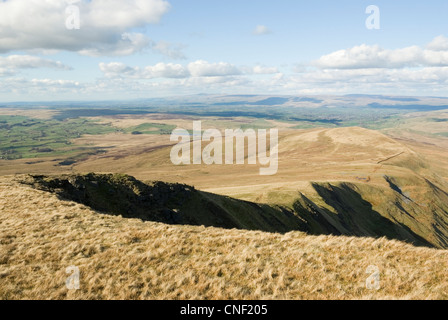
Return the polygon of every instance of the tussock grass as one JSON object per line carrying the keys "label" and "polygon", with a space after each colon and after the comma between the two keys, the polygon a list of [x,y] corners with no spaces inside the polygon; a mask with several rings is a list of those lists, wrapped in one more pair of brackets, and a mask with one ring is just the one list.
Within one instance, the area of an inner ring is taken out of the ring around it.
{"label": "tussock grass", "polygon": [[[448,251],[414,247],[400,242],[380,239],[321,236],[311,236],[298,232],[279,234],[198,227],[175,226],[102,215],[82,205],[60,200],[56,196],[18,184],[11,179],[0,180],[0,299],[448,299],[447,269],[448,265]],[[81,274],[80,290],[70,291],[65,287],[66,267],[73,265],[79,267]],[[377,291],[366,290],[367,267],[375,264],[380,270],[381,289]]]}

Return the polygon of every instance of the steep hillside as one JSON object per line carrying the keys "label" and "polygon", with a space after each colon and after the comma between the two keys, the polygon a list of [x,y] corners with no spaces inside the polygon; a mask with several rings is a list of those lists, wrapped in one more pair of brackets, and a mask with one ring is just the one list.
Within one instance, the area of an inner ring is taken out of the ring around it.
{"label": "steep hillside", "polygon": [[[378,237],[385,236],[391,239],[397,239],[412,243],[415,245],[432,246],[440,248],[448,248],[448,199],[447,194],[434,188],[434,192],[429,195],[432,203],[428,207],[417,204],[410,198],[404,195],[399,190],[393,191],[384,189],[380,187],[374,187],[349,183],[313,183],[316,192],[319,196],[311,200],[306,196],[301,194],[294,204],[295,211],[310,224],[307,233],[316,234],[325,234]],[[427,189],[432,188],[428,181]]]}
{"label": "steep hillside", "polygon": [[[339,235],[395,239],[421,246],[448,248],[448,194],[428,180],[421,178],[410,181],[387,176],[383,177],[386,186],[366,183],[333,182],[329,183],[315,182],[310,184],[314,192],[297,192],[292,205],[276,205],[258,204],[200,191],[186,185],[152,182],[145,183],[127,175],[117,174],[113,175],[89,174],[85,175],[41,176],[17,176],[18,181],[35,188],[56,194],[62,198],[86,205],[95,210],[114,215],[170,224],[242,229],[284,233],[291,231],[302,231],[316,235]],[[409,185],[417,189],[418,193],[407,189]]]}
{"label": "steep hillside", "polygon": [[57,194],[61,198],[74,201],[88,206],[95,210],[114,215],[119,215],[125,218],[137,218],[146,221],[160,222],[169,224],[207,226],[211,226],[229,229],[233,228],[274,232],[285,232],[304,229],[304,221],[285,209],[278,207],[257,204],[216,195],[195,190],[193,187],[179,184],[170,184],[159,181],[144,183],[130,176],[119,174],[104,175],[91,173],[86,175],[36,176],[31,175],[18,177],[18,181],[35,188]]}
{"label": "steep hillside", "polygon": [[[2,178],[0,184],[0,299],[448,299],[448,283],[446,278],[448,251],[414,247],[399,242],[379,239],[320,236],[309,236],[300,232],[278,234],[255,231],[230,230],[189,226],[175,226],[102,214],[75,202],[62,200],[56,195]],[[65,285],[68,275],[65,269],[70,266],[78,267],[80,272],[80,290],[68,290]],[[366,289],[366,284],[372,273],[366,271],[377,268],[379,272],[380,287],[378,291]]]}
{"label": "steep hillside", "polygon": [[[326,146],[322,148],[331,155],[326,159],[334,161],[338,156],[347,157],[356,156],[357,162],[352,162],[355,167],[353,174],[358,174],[354,179],[341,179],[325,182],[321,179],[310,182],[310,190],[299,191],[299,196],[292,200],[292,206],[299,215],[310,223],[308,233],[319,234],[338,234],[356,236],[384,236],[406,241],[419,245],[434,246],[440,248],[448,248],[448,185],[442,176],[438,175],[437,166],[423,156],[402,144],[377,132],[359,128],[323,130],[315,138],[311,137],[310,141],[326,140]],[[360,164],[363,158],[366,163]]]}

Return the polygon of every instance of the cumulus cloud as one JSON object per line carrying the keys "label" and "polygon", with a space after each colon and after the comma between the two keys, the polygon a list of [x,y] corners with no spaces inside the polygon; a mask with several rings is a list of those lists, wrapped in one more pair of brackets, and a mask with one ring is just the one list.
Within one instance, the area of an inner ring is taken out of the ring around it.
{"label": "cumulus cloud", "polygon": [[273,67],[258,66],[252,67],[238,67],[232,64],[224,62],[212,63],[203,60],[199,60],[185,65],[169,63],[159,63],[153,66],[147,66],[142,68],[138,67],[131,67],[119,62],[105,63],[100,63],[99,67],[106,77],[111,78],[153,79],[158,78],[176,79],[191,78],[214,78],[245,75],[251,75],[274,74],[279,72],[277,68]]}
{"label": "cumulus cloud", "polygon": [[71,68],[58,61],[40,58],[41,57],[26,55],[12,55],[8,56],[0,56],[0,77],[10,76],[16,74],[19,70],[24,69],[29,69],[46,68],[66,70],[71,70]]}
{"label": "cumulus cloud", "polygon": [[402,68],[439,66],[448,66],[448,39],[442,36],[434,39],[425,49],[418,46],[413,46],[391,50],[389,49],[384,49],[377,45],[373,46],[369,46],[365,44],[351,48],[337,51],[323,56],[318,60],[313,62],[314,65],[322,69],[354,69],[377,68],[387,68],[391,69]]}
{"label": "cumulus cloud", "polygon": [[333,84],[337,82],[349,83],[353,84],[360,83],[364,83],[377,84],[381,83],[386,84],[400,83],[400,84],[413,82],[422,84],[427,83],[441,84],[448,80],[448,67],[425,67],[427,68],[409,69],[386,69],[382,68],[374,69],[351,69],[339,70],[318,70],[314,72],[307,73],[298,78],[307,83],[320,84]]}
{"label": "cumulus cloud", "polygon": [[6,101],[13,101],[17,99],[24,100],[31,100],[36,101],[36,99],[47,100],[63,100],[79,99],[80,95],[84,99],[121,99],[125,96],[136,98],[146,98],[150,95],[163,96],[172,95],[173,91],[179,94],[195,94],[199,88],[208,92],[223,93],[231,91],[240,90],[247,93],[246,88],[252,83],[249,79],[242,77],[207,77],[176,79],[169,79],[153,81],[142,81],[131,79],[125,79],[115,78],[111,79],[105,78],[90,82],[81,82],[69,80],[49,79],[40,79],[8,78],[5,85],[0,86],[0,97],[4,97]]}
{"label": "cumulus cloud", "polygon": [[427,67],[423,68],[412,68],[390,69],[385,68],[347,69],[317,69],[299,74],[286,75],[277,78],[273,77],[269,81],[270,87],[276,90],[281,90],[289,92],[297,92],[305,94],[332,94],[365,93],[380,92],[384,94],[399,94],[420,95],[425,94],[429,95],[436,94],[446,95],[446,90],[448,83],[448,67]]}
{"label": "cumulus cloud", "polygon": [[116,75],[120,75],[124,76],[133,77],[140,72],[137,68],[132,68],[122,63],[116,62],[105,64],[107,63],[100,63],[99,66],[100,70],[108,77],[112,77]]}
{"label": "cumulus cloud", "polygon": [[47,87],[62,88],[76,88],[80,86],[80,84],[78,81],[68,80],[64,80],[44,79],[33,79],[30,81],[35,87],[42,85]]}
{"label": "cumulus cloud", "polygon": [[252,33],[255,35],[266,35],[271,33],[271,30],[266,26],[262,25],[258,25],[253,31]]}
{"label": "cumulus cloud", "polygon": [[152,50],[155,52],[159,53],[172,59],[187,59],[182,51],[184,48],[184,46],[179,44],[173,44],[162,40],[157,43],[153,43],[152,46]]}
{"label": "cumulus cloud", "polygon": [[[384,94],[421,95],[446,94],[448,85],[448,67],[432,67],[409,69],[387,69],[383,68],[355,69],[316,69],[298,74],[290,74],[278,73],[263,77],[251,77],[247,74],[227,76],[194,77],[190,75],[183,77],[186,67],[178,64],[159,64],[143,68],[132,68],[121,63],[101,64],[102,72],[108,72],[111,77],[106,77],[90,82],[80,82],[67,80],[47,79],[34,79],[6,78],[0,87],[0,92],[9,99],[28,96],[35,100],[37,97],[57,99],[77,99],[80,95],[85,99],[93,98],[98,99],[121,98],[125,96],[140,97],[172,95],[173,91],[179,94],[194,94],[199,92],[218,93],[237,93],[246,94],[250,93],[301,94],[331,94],[368,93],[376,92]],[[126,75],[118,78],[117,74]]]}
{"label": "cumulus cloud", "polygon": [[134,67],[130,67],[122,63],[113,62],[108,64],[102,63],[101,62],[99,66],[101,71],[109,78],[121,78],[144,79],[167,78],[185,78],[189,76],[188,70],[180,64],[164,63],[159,63],[153,66],[148,66],[144,68]]}
{"label": "cumulus cloud", "polygon": [[69,2],[58,0],[5,0],[0,2],[0,54],[16,50],[62,50],[78,52],[82,54],[95,56],[104,55],[128,55],[139,51],[150,44],[150,40],[144,34],[133,32],[135,28],[143,27],[149,24],[158,23],[164,14],[168,12],[170,5],[166,0],[101,0],[89,1],[85,0],[74,3],[79,8],[81,25],[79,30],[68,30],[65,24],[67,17],[66,9]]}
{"label": "cumulus cloud", "polygon": [[216,63],[210,63],[206,61],[202,60],[198,60],[198,61],[188,64],[188,69],[192,77],[208,77],[223,76],[238,75],[242,73],[236,66],[229,63],[222,62]]}
{"label": "cumulus cloud", "polygon": [[10,76],[14,75],[15,72],[13,70],[5,68],[0,67],[0,77],[3,77]]}
{"label": "cumulus cloud", "polygon": [[273,67],[256,66],[252,68],[252,73],[255,74],[274,74],[279,73],[279,72],[278,68],[274,67]]}
{"label": "cumulus cloud", "polygon": [[435,51],[448,51],[448,38],[442,35],[439,36],[435,38],[435,39],[428,44],[427,49]]}
{"label": "cumulus cloud", "polygon": [[169,63],[167,64],[163,63],[159,63],[153,66],[147,66],[144,70],[146,74],[153,78],[184,78],[188,77],[188,72],[182,65]]}
{"label": "cumulus cloud", "polygon": [[93,46],[86,48],[84,48],[77,51],[82,55],[99,57],[100,56],[108,55],[113,56],[124,56],[131,55],[142,50],[150,45],[151,41],[149,38],[142,34],[138,33],[124,33],[119,37],[110,42],[97,43]]}
{"label": "cumulus cloud", "polygon": [[36,98],[47,99],[51,96],[52,98],[61,97],[62,94],[72,94],[72,96],[79,96],[80,93],[84,93],[89,86],[76,81],[69,80],[47,79],[37,79],[15,78],[7,78],[0,88],[0,93],[5,95],[9,99],[16,97],[21,99],[30,97],[35,100]]}
{"label": "cumulus cloud", "polygon": [[63,64],[59,61],[50,60],[41,58],[36,56],[24,55],[9,55],[11,56],[0,57],[0,67],[5,67],[13,69],[23,69],[42,68],[46,68],[63,69],[67,70],[71,69],[71,68]]}
{"label": "cumulus cloud", "polygon": [[301,87],[305,84],[318,88],[331,90],[331,92],[368,92],[372,90],[387,93],[418,94],[427,93],[434,94],[439,93],[446,94],[446,89],[448,82],[448,37],[438,36],[424,47],[414,46],[396,49],[385,49],[378,46],[359,45],[349,49],[341,50],[323,56],[311,64],[316,67],[298,75],[287,78],[284,85],[291,87]]}

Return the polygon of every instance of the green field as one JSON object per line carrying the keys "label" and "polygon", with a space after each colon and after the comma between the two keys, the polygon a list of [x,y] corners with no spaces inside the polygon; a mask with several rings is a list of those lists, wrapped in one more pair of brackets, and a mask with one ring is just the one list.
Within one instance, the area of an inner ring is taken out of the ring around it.
{"label": "green field", "polygon": [[70,119],[62,121],[54,120],[44,120],[36,119],[20,116],[0,116],[0,159],[11,160],[25,158],[34,158],[51,156],[74,155],[78,153],[93,152],[93,148],[75,145],[71,141],[84,135],[99,135],[119,131],[110,126],[100,124],[84,119]]}
{"label": "green field", "polygon": [[154,123],[145,123],[140,125],[128,128],[127,128],[123,131],[126,133],[130,133],[135,135],[146,134],[167,135],[171,134],[174,129],[176,129],[175,125],[160,124]]}

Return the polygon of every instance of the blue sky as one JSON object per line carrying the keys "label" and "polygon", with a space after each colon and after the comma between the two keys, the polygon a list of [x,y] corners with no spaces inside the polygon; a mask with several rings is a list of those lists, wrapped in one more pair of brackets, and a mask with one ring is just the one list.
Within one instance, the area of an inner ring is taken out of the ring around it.
{"label": "blue sky", "polygon": [[[235,1],[199,0],[102,0],[80,1],[74,4],[79,10],[80,30],[68,30],[64,22],[71,16],[66,11],[69,2],[61,0],[7,0],[0,2],[0,101],[51,100],[102,100],[152,97],[202,93],[321,94],[348,94],[353,93],[448,96],[448,2],[440,0],[418,1],[382,1],[344,0],[340,1],[256,0]],[[365,11],[370,4],[380,9],[380,30],[369,30],[364,23],[369,15]]]}

